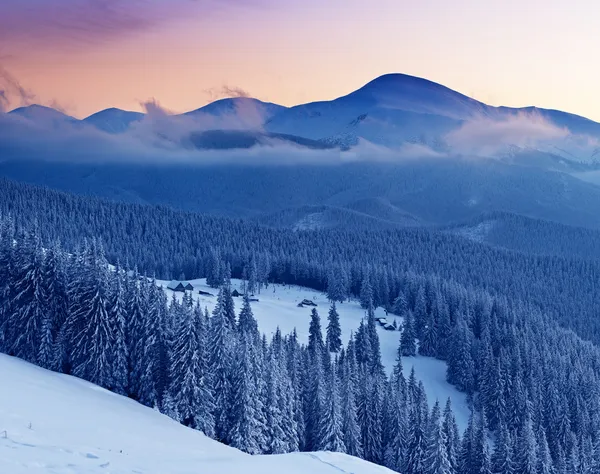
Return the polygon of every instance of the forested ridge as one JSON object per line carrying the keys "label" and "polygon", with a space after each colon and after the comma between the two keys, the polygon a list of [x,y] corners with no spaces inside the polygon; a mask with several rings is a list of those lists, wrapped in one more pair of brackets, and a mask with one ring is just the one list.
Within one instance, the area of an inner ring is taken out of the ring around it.
{"label": "forested ridge", "polygon": [[[600,354],[597,347],[558,327],[555,320],[593,341],[598,339],[597,263],[576,258],[534,256],[496,249],[455,236],[424,229],[374,231],[332,230],[296,231],[270,228],[240,220],[187,213],[166,208],[119,203],[72,195],[1,180],[2,244],[2,350],[54,370],[73,374],[136,399],[212,436],[249,452],[284,452],[294,450],[327,449],[348,452],[406,473],[593,473],[598,455],[600,408]],[[359,296],[366,310],[365,321],[348,345],[322,336],[319,314],[312,314],[311,342],[304,348],[293,335],[278,335],[270,342],[261,337],[247,300],[241,313],[233,313],[228,282],[229,275],[246,278],[252,287],[275,282],[295,283],[327,291],[332,302]],[[415,377],[405,381],[398,366],[388,379],[382,370],[371,306],[384,306],[404,319],[398,354],[432,356],[448,362],[448,381],[469,395],[474,415],[466,432],[459,436],[449,408],[441,421],[440,407],[426,397]],[[220,303],[212,316],[193,306],[191,299],[169,302],[148,280],[108,269],[107,261],[159,277],[204,276],[220,291]],[[494,441],[492,452],[488,452],[484,434]]]}
{"label": "forested ridge", "polygon": [[[437,277],[404,273],[389,308],[404,320],[397,354],[409,357],[418,353],[448,362],[447,380],[468,394],[474,411],[465,433],[459,433],[450,406],[442,410],[443,400],[429,400],[415,373],[407,379],[403,376],[400,356],[389,378],[384,373],[372,309],[379,290],[374,266],[363,272],[357,293],[365,310],[365,318],[345,347],[339,337],[336,302],[345,299],[351,289],[344,270],[328,272],[327,289],[332,302],[324,332],[318,311],[311,313],[309,345],[301,345],[294,334],[276,333],[270,341],[261,336],[248,297],[239,312],[234,309],[230,285],[230,262],[214,250],[206,257],[209,282],[219,290],[218,303],[211,315],[194,304],[189,293],[181,300],[166,301],[165,293],[148,278],[110,266],[98,240],[84,241],[67,253],[56,244],[44,246],[39,227],[18,228],[10,217],[1,223],[0,272],[0,350],[50,369],[73,374],[155,408],[218,440],[251,453],[280,453],[298,450],[325,450],[346,452],[409,474],[433,474],[596,473],[600,466],[600,349],[563,329],[534,305],[473,289]],[[266,285],[268,278],[260,270],[265,260],[253,254],[241,265],[248,287]]]}
{"label": "forested ridge", "polygon": [[346,274],[349,292],[357,296],[364,273],[371,272],[376,306],[390,306],[406,273],[427,276],[435,275],[445,281],[456,282],[468,288],[487,291],[495,295],[534,304],[565,326],[574,330],[583,338],[600,343],[600,262],[578,258],[533,255],[494,248],[456,236],[427,229],[412,229],[375,231],[331,230],[295,231],[267,227],[241,220],[181,212],[169,208],[121,203],[74,195],[0,179],[0,213],[11,216],[18,225],[37,225],[44,230],[43,237],[47,244],[58,239],[67,249],[74,249],[85,238],[97,238],[102,242],[109,260],[138,268],[141,273],[166,279],[179,277],[182,273],[188,277],[206,276],[210,270],[212,257],[215,252],[230,263],[233,276],[241,277],[243,264],[253,256],[260,265],[264,279],[325,289],[330,271]]}

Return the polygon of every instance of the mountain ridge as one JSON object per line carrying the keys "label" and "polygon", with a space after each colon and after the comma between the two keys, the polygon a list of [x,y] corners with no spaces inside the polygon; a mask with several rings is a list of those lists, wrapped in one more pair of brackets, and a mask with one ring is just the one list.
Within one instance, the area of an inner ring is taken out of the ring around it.
{"label": "mountain ridge", "polygon": [[[381,88],[384,84],[405,90],[412,88],[416,85],[425,86],[420,89],[427,89],[431,91],[448,93],[452,95],[475,108],[481,108],[505,112],[537,112],[553,115],[563,115],[583,120],[588,123],[597,124],[600,129],[600,123],[581,115],[575,113],[532,105],[520,107],[498,106],[492,106],[453,89],[440,83],[422,77],[401,73],[388,73],[377,77],[355,90],[330,100],[315,101],[297,104],[291,107],[287,107],[279,104],[250,97],[232,97],[215,100],[202,106],[177,115],[189,116],[200,112],[209,113],[230,109],[235,102],[248,100],[271,108],[279,113],[287,110],[319,104],[326,104],[350,97],[360,97],[365,100],[381,93]],[[26,109],[35,108],[53,110],[68,117],[69,116],[53,108],[36,104],[20,107],[7,112],[11,114],[17,113],[22,114]],[[144,114],[140,112],[129,111],[115,107],[111,107],[97,111],[82,119],[74,120],[85,121],[98,114],[111,111],[115,111],[136,114]]]}

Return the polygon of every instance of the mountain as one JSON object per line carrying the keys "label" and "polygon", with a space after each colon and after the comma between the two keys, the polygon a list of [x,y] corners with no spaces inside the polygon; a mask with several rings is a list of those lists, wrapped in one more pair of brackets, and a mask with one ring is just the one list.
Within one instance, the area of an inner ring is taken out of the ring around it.
{"label": "mountain", "polygon": [[276,474],[280,473],[297,474],[308,472],[316,474],[333,474],[342,472],[368,474],[392,474],[390,470],[345,454],[328,452],[292,453],[280,455],[252,456],[208,438],[198,431],[185,427],[154,410],[77,378],[48,371],[0,353],[0,370],[3,378],[0,393],[0,472],[9,474],[42,473],[103,473],[186,474],[194,472],[209,474]]}
{"label": "mountain", "polygon": [[[265,124],[268,131],[293,134],[317,140],[325,140],[350,146],[355,145],[362,138],[377,144],[389,146],[398,146],[408,141],[420,142],[440,151],[445,151],[444,137],[470,121],[487,120],[508,120],[520,115],[542,118],[559,128],[567,128],[572,134],[587,135],[600,139],[600,124],[579,116],[559,111],[530,107],[521,108],[493,107],[454,91],[444,86],[428,80],[403,74],[388,74],[375,79],[356,91],[334,100],[304,104],[281,111]],[[567,143],[567,150],[551,145],[546,149],[567,159],[588,160],[593,152],[588,146],[583,150],[574,149]]]}
{"label": "mountain", "polygon": [[32,105],[18,108],[13,110],[8,113],[9,115],[22,117],[36,124],[36,125],[54,128],[66,125],[74,125],[80,122],[79,120],[53,108],[35,104]]}
{"label": "mountain", "polygon": [[118,108],[109,108],[91,115],[83,120],[83,122],[92,125],[101,130],[110,133],[123,133],[134,123],[143,119],[144,114],[139,112],[126,111]]}
{"label": "mountain", "polygon": [[[409,143],[428,147],[430,152],[475,155],[484,154],[502,158],[527,157],[536,154],[536,165],[553,169],[577,171],[579,164],[597,164],[600,139],[600,124],[580,116],[560,111],[533,107],[516,108],[491,106],[429,80],[404,74],[387,74],[373,80],[357,90],[333,100],[309,103],[288,108],[283,106],[246,97],[225,98],[172,118],[192,119],[173,123],[170,128],[203,132],[240,130],[296,137],[290,140],[298,144],[302,138],[322,143],[308,148],[319,148],[324,144],[346,150],[356,146],[363,140],[386,147],[399,148]],[[142,119],[144,114],[111,108],[94,114],[82,121],[110,133],[123,133],[134,123]],[[79,121],[51,109],[38,106],[32,106],[11,112],[39,120],[43,118],[55,126],[67,120],[74,124]],[[250,139],[230,136],[231,147],[220,137],[218,146],[198,146],[202,149],[240,148],[237,142],[255,142],[260,145],[262,138]],[[475,128],[476,136],[470,128]]]}
{"label": "mountain", "polygon": [[277,104],[261,101],[255,98],[241,97],[236,97],[232,98],[226,98],[217,100],[197,109],[181,114],[187,116],[195,116],[205,114],[216,116],[234,115],[247,110],[251,111],[255,111],[263,117],[266,121],[276,114],[286,109],[286,107]]}

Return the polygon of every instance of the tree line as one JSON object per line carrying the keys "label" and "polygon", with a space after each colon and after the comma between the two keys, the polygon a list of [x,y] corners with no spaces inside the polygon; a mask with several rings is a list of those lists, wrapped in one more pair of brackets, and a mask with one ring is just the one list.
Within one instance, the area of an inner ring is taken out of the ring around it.
{"label": "tree line", "polygon": [[[0,224],[0,350],[52,370],[72,374],[132,398],[218,440],[253,454],[321,450],[345,452],[408,474],[585,474],[598,472],[600,453],[600,353],[597,347],[564,330],[532,305],[465,288],[438,278],[407,275],[390,308],[402,321],[397,361],[388,377],[382,364],[374,314],[372,274],[366,270],[359,291],[366,317],[345,346],[340,339],[335,278],[331,280],[331,304],[325,336],[317,310],[311,312],[308,344],[302,344],[295,333],[283,335],[278,331],[269,339],[261,335],[247,295],[239,312],[235,311],[230,284],[230,262],[211,257],[222,270],[213,284],[220,289],[212,315],[197,305],[189,294],[167,301],[166,294],[151,279],[110,266],[98,241],[83,242],[74,252],[65,252],[58,244],[44,246],[37,228],[17,229],[9,218]],[[468,394],[474,412],[464,433],[460,435],[450,405],[428,404],[426,391],[413,372],[407,379],[402,371],[402,358],[420,354],[446,360],[449,381]],[[252,261],[246,262],[247,274],[254,274]]]}

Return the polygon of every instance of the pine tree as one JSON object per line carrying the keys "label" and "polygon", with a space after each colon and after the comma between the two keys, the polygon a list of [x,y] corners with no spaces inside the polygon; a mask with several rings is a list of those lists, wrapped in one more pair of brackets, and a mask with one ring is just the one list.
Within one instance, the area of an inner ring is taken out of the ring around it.
{"label": "pine tree", "polygon": [[[261,454],[268,443],[265,437],[265,427],[262,418],[260,402],[261,394],[261,387],[257,384],[262,375],[259,371],[257,363],[258,354],[251,336],[247,334],[242,334],[240,342],[237,346],[236,355],[234,361],[233,382],[231,387],[233,404],[231,409],[230,444],[235,447],[251,454]],[[272,423],[277,423],[275,419],[271,418]],[[274,412],[278,407],[273,407]]]}
{"label": "pine tree", "polygon": [[427,320],[428,316],[427,311],[427,303],[424,286],[420,285],[418,289],[415,301],[414,314],[414,322],[415,334],[418,339],[423,339],[424,334],[424,330],[427,324]]}
{"label": "pine tree", "polygon": [[498,430],[497,438],[495,444],[495,448],[491,460],[491,465],[493,474],[514,474],[513,463],[512,440],[509,432],[505,425],[501,424]]}
{"label": "pine tree", "polygon": [[408,474],[419,474],[424,472],[427,441],[426,434],[427,425],[426,414],[418,401],[415,404],[412,408],[409,417],[409,433],[407,439],[407,443],[403,469],[401,472]]}
{"label": "pine tree", "polygon": [[129,356],[128,383],[128,393],[130,397],[139,400],[140,394],[140,382],[142,378],[143,370],[141,364],[144,352],[144,327],[145,315],[147,311],[147,302],[141,288],[143,280],[140,279],[136,271],[127,284],[126,312],[127,312],[126,338],[127,352]]}
{"label": "pine tree", "polygon": [[175,412],[184,425],[200,430],[210,437],[214,437],[213,399],[209,384],[209,376],[207,362],[203,349],[205,342],[204,334],[206,330],[198,313],[189,309],[188,305],[184,305],[178,308],[172,305],[172,309],[179,308],[181,312],[175,322],[175,330],[170,359],[170,380],[169,397],[166,403],[173,406],[170,410]]}
{"label": "pine tree", "polygon": [[321,357],[324,352],[325,348],[323,341],[323,337],[321,327],[320,317],[318,311],[314,307],[311,312],[311,319],[309,327],[309,335],[308,350],[313,356],[317,356]]}
{"label": "pine tree", "polygon": [[223,286],[221,287],[219,295],[227,323],[228,329],[234,331],[237,327],[235,308],[235,304],[232,295],[231,291],[231,287],[230,272],[229,265],[226,266],[227,270],[226,275]]}
{"label": "pine tree", "polygon": [[412,312],[408,311],[406,315],[404,320],[402,332],[400,340],[400,345],[401,351],[403,356],[416,356],[416,346],[414,326]]}
{"label": "pine tree", "polygon": [[8,338],[13,341],[9,349],[9,353],[33,363],[37,362],[39,351],[39,346],[43,332],[51,330],[48,326],[51,322],[44,322],[47,308],[48,298],[44,291],[42,270],[43,262],[43,253],[39,237],[34,229],[28,233],[24,241],[16,250],[13,277],[11,278],[10,311],[8,315]]}
{"label": "pine tree", "polygon": [[[147,299],[147,311],[144,317],[143,334],[143,341],[144,346],[142,354],[143,358],[140,362],[140,372],[139,399],[141,403],[147,406],[154,407],[158,406],[162,397],[162,393],[159,393],[160,377],[160,343],[163,337],[162,333],[164,312],[164,301],[159,294],[164,291],[158,288],[155,281],[144,287],[148,294]],[[189,298],[187,305],[188,313],[191,312],[192,302],[189,292],[183,299]]]}
{"label": "pine tree", "polygon": [[333,301],[330,308],[328,318],[328,325],[326,331],[326,345],[329,351],[329,352],[338,353],[342,346],[341,337],[341,329],[339,320],[339,316],[337,312],[335,301]]}
{"label": "pine tree", "polygon": [[340,413],[340,403],[336,371],[332,368],[327,373],[328,381],[326,395],[325,405],[319,427],[319,442],[316,449],[323,451],[345,452],[346,448],[343,440],[342,425],[342,417]]}
{"label": "pine tree", "polygon": [[538,467],[538,448],[532,425],[531,417],[527,416],[518,436],[518,441],[516,445],[515,460],[516,460],[515,471],[521,474],[535,474]]}
{"label": "pine tree", "polygon": [[361,285],[360,294],[360,303],[362,308],[367,309],[373,305],[374,297],[372,285],[370,281],[368,273],[364,277]]}
{"label": "pine tree", "polygon": [[[538,461],[537,470],[536,474],[554,474],[553,462],[550,453],[545,433],[542,430],[538,436],[538,444],[539,448],[538,453]],[[597,471],[589,470],[590,474]]]}
{"label": "pine tree", "polygon": [[260,337],[257,321],[254,317],[251,307],[248,294],[246,292],[243,297],[243,303],[241,311],[239,315],[238,329],[240,333],[250,335],[256,342]]}
{"label": "pine tree", "polygon": [[344,360],[344,377],[342,381],[341,402],[342,430],[344,437],[343,439],[347,454],[358,457],[363,457],[363,452],[361,440],[361,433],[357,418],[356,394],[357,382],[357,368],[354,350],[354,343],[351,337],[346,356]]}
{"label": "pine tree", "polygon": [[67,318],[68,304],[61,265],[62,256],[62,252],[59,246],[55,243],[47,249],[44,255],[42,269],[42,281],[43,293],[46,299],[45,309],[42,322],[40,342],[37,357],[38,364],[45,368],[53,370],[61,370],[56,358],[56,343],[59,331]]}
{"label": "pine tree", "polygon": [[451,472],[456,473],[458,472],[458,455],[460,447],[460,438],[458,428],[451,406],[451,401],[448,397],[443,415],[443,419],[442,426],[445,440],[447,457],[451,467]]}
{"label": "pine tree", "polygon": [[453,330],[450,343],[453,350],[448,358],[447,373],[447,378],[450,383],[456,385],[458,389],[470,394],[474,391],[474,365],[471,348],[471,337],[467,325],[463,318],[459,315],[455,326]]}
{"label": "pine tree", "polygon": [[430,313],[426,319],[426,323],[422,330],[422,337],[419,342],[418,351],[420,355],[432,357],[436,357],[437,355],[438,334],[437,325],[434,318]]}
{"label": "pine tree", "polygon": [[382,380],[380,374],[375,374],[371,375],[370,371],[365,373],[366,367],[363,367],[363,372],[361,376],[364,387],[361,398],[359,413],[359,421],[362,431],[362,443],[365,460],[380,464],[383,460],[382,429],[382,398],[383,393]]}
{"label": "pine tree", "polygon": [[207,285],[213,288],[219,288],[223,283],[222,279],[223,273],[223,264],[220,253],[213,249],[210,253],[210,259],[208,265],[208,269],[206,281]]}
{"label": "pine tree", "polygon": [[449,460],[446,446],[447,442],[444,430],[442,426],[439,403],[436,401],[431,413],[427,435],[426,446],[423,465],[424,469],[423,474],[452,474],[453,470]]}
{"label": "pine tree", "polygon": [[114,342],[108,309],[109,301],[109,286],[107,264],[101,260],[97,266],[91,265],[87,268],[86,277],[86,285],[83,293],[79,295],[80,299],[74,314],[76,319],[85,323],[84,328],[81,332],[74,334],[73,345],[73,371],[74,375],[98,385],[109,388],[112,384],[113,372],[113,367],[111,363],[111,358],[114,348]]}
{"label": "pine tree", "polygon": [[332,303],[337,302],[343,303],[345,300],[347,291],[345,287],[345,276],[342,269],[333,269],[333,268],[328,271],[327,276],[327,297]]}
{"label": "pine tree", "polygon": [[113,338],[112,367],[112,379],[110,383],[109,388],[119,394],[126,395],[127,391],[128,372],[128,356],[126,340],[126,329],[125,296],[123,286],[124,276],[118,265],[111,278],[111,293],[107,307],[111,334]]}
{"label": "pine tree", "polygon": [[232,336],[229,329],[223,306],[217,303],[215,307],[210,321],[210,325],[208,345],[209,368],[212,382],[212,391],[214,398],[215,409],[214,413],[215,423],[215,433],[216,439],[222,442],[228,443],[230,439],[229,415],[231,402],[231,359],[233,344]]}

